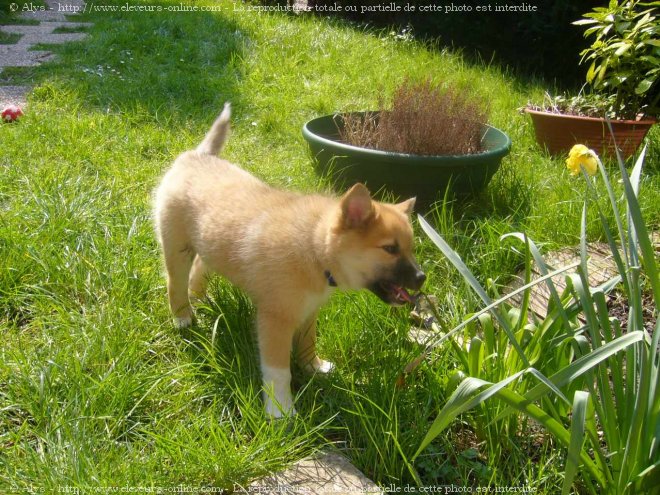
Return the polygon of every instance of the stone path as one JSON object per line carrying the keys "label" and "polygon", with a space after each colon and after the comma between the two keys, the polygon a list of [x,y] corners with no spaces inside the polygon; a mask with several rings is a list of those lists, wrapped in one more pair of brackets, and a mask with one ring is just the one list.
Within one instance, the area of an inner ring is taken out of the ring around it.
{"label": "stone path", "polygon": [[[90,23],[73,22],[68,19],[74,9],[82,9],[84,5],[84,0],[66,0],[66,6],[70,9],[68,13],[59,11],[64,3],[53,0],[45,0],[46,10],[20,13],[19,18],[38,22],[38,24],[0,26],[0,30],[9,34],[19,34],[20,38],[17,43],[0,45],[0,71],[7,67],[32,67],[53,59],[54,55],[48,51],[31,49],[38,44],[57,44],[81,40],[88,36],[84,33],[74,32],[53,32],[61,28],[74,29],[91,26]],[[0,108],[10,104],[24,106],[31,87],[24,85],[18,86],[14,85],[6,86],[0,86]]]}
{"label": "stone path", "polygon": [[[588,261],[587,265],[589,274],[589,287],[598,287],[619,273],[608,245],[600,243],[588,244]],[[551,295],[550,289],[547,283],[540,283],[531,288],[530,301],[530,308],[541,321],[547,316],[547,311]],[[564,248],[547,254],[544,258],[549,272],[579,262],[580,258],[579,248]],[[566,275],[577,273],[577,267],[551,278],[553,283],[560,296],[566,288]],[[515,276],[506,292],[510,292],[524,285],[524,270]],[[542,275],[535,262],[532,267],[532,280],[539,279]],[[522,304],[523,294],[512,297],[511,301],[516,307]]]}
{"label": "stone path", "polygon": [[336,495],[383,494],[382,490],[353,466],[346,458],[336,453],[323,453],[314,457],[304,459],[285,471],[262,479],[255,482],[245,489],[236,491],[240,493],[257,493],[265,495],[291,495],[302,494],[313,495],[332,494]]}
{"label": "stone path", "polygon": [[[588,281],[590,287],[598,287],[611,279],[619,273],[609,245],[602,243],[589,243],[587,247],[588,261],[587,266],[589,274]],[[530,301],[530,308],[540,320],[547,316],[547,310],[551,295],[550,290],[547,283],[541,283],[531,288]],[[548,272],[580,261],[579,247],[562,249],[549,253],[545,257],[545,261],[548,267]],[[565,277],[569,274],[577,272],[577,267],[551,278],[560,296],[566,287]],[[511,292],[524,284],[524,271],[515,276],[505,293]],[[652,243],[656,252],[660,252],[660,232],[651,232]],[[533,267],[532,280],[540,278],[542,273],[534,263]],[[514,305],[519,306],[522,302],[522,293],[510,299]],[[617,297],[614,293],[607,294],[607,299],[611,301]]]}

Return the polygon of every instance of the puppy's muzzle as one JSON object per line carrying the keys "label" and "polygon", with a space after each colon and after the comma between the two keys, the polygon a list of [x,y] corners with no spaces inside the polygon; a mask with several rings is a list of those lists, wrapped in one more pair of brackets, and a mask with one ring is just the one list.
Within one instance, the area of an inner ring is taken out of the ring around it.
{"label": "puppy's muzzle", "polygon": [[422,286],[426,279],[426,275],[417,264],[412,260],[401,259],[395,267],[391,275],[381,278],[370,285],[369,289],[381,299],[388,304],[398,306],[409,302],[413,302],[413,296],[411,296],[407,289],[418,291]]}

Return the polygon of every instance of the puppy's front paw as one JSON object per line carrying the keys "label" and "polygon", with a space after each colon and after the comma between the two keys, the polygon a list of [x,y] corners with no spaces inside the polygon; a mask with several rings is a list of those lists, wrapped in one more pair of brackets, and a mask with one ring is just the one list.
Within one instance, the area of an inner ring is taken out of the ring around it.
{"label": "puppy's front paw", "polygon": [[296,411],[293,405],[294,402],[290,387],[291,373],[289,368],[279,368],[262,365],[263,383],[263,397],[266,414],[275,419],[295,415]]}
{"label": "puppy's front paw", "polygon": [[321,359],[319,357],[315,357],[312,362],[307,364],[304,368],[306,372],[311,374],[318,373],[327,374],[334,370],[335,366],[332,362]]}
{"label": "puppy's front paw", "polygon": [[285,406],[279,404],[270,397],[265,397],[265,409],[266,415],[272,419],[280,419],[286,417],[292,417],[298,414],[295,408],[292,404]]}

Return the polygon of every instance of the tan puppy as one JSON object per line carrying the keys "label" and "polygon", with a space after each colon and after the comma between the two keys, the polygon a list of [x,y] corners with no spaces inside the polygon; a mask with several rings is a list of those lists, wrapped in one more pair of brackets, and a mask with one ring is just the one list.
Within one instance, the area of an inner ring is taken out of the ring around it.
{"label": "tan puppy", "polygon": [[409,218],[415,198],[396,204],[374,202],[364,184],[357,184],[339,199],[321,195],[304,195],[272,188],[238,167],[216,157],[229,133],[230,108],[227,104],[198,149],[180,154],[156,191],[155,216],[156,229],[164,252],[170,308],[178,325],[184,328],[192,323],[192,310],[188,294],[199,297],[204,295],[208,273],[219,273],[248,293],[257,308],[257,329],[266,412],[273,417],[295,412],[290,387],[290,357],[294,342],[298,359],[309,371],[329,371],[332,365],[316,356],[316,312],[335,290],[369,289],[389,305],[400,305],[410,298],[405,288],[419,289],[426,277],[413,258],[413,233]]}

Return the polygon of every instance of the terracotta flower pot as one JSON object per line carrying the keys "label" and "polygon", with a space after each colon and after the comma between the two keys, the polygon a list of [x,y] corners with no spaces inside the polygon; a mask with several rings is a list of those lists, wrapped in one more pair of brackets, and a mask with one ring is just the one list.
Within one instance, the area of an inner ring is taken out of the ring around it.
{"label": "terracotta flower pot", "polygon": [[[535,131],[537,141],[539,145],[546,148],[550,154],[566,154],[573,145],[578,143],[583,144],[597,152],[602,156],[615,156],[614,142],[605,119],[561,114],[534,110],[526,108],[525,112],[531,116]],[[611,121],[617,146],[625,160],[634,154],[655,121],[654,119],[635,120],[615,120]]]}

